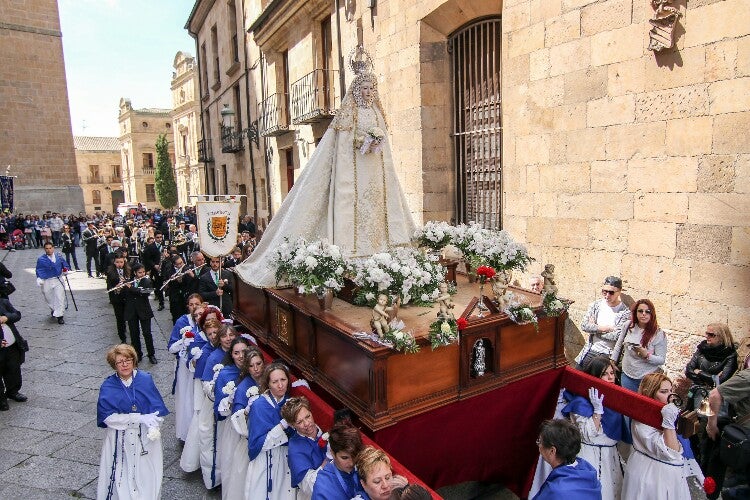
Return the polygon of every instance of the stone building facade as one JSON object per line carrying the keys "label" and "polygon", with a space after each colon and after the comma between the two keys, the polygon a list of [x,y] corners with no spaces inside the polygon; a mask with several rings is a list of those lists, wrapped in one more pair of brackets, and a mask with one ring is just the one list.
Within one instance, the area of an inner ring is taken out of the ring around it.
{"label": "stone building facade", "polygon": [[169,152],[171,164],[175,165],[175,159],[171,117],[169,109],[150,108],[134,109],[129,99],[121,98],[119,105],[120,148],[121,152],[122,180],[125,202],[130,203],[141,203],[150,208],[163,208],[158,202],[155,191],[156,141],[160,134],[165,134],[169,142]]}
{"label": "stone building facade", "polygon": [[250,53],[246,34],[247,18],[246,3],[241,0],[230,0],[226,2],[216,2],[212,0],[196,0],[185,27],[196,42],[201,120],[201,132],[198,147],[198,156],[205,169],[205,194],[222,194],[245,195],[240,198],[240,213],[254,216],[262,225],[269,215],[265,171],[255,132],[257,99],[253,88],[248,85],[248,75],[258,72],[257,51]]}
{"label": "stone building facade", "polygon": [[49,210],[67,213],[77,213],[83,209],[83,194],[78,185],[64,64],[58,7],[56,0],[42,0],[34,2],[19,2],[11,0],[0,0],[0,93],[1,112],[0,116],[0,163],[4,172],[10,165],[9,175],[15,176],[15,208],[22,213]]}
{"label": "stone building facade", "polygon": [[89,214],[99,211],[115,213],[118,205],[125,201],[123,189],[121,165],[121,150],[119,138],[113,137],[74,136],[75,153],[79,183],[83,192],[85,212]]}
{"label": "stone building facade", "polygon": [[[577,326],[587,305],[598,297],[602,279],[608,275],[622,275],[627,296],[653,300],[661,326],[670,332],[669,368],[681,370],[709,321],[728,322],[739,341],[750,329],[750,304],[746,299],[750,277],[750,203],[747,184],[750,148],[742,133],[750,124],[750,11],[743,0],[676,2],[681,15],[674,31],[676,47],[655,52],[648,49],[653,9],[650,2],[638,0],[473,0],[380,0],[372,2],[305,0],[248,1],[248,53],[259,55],[249,74],[259,102],[260,129],[273,212],[313,151],[330,118],[318,110],[314,121],[301,107],[309,87],[335,104],[353,77],[345,62],[354,46],[361,43],[373,57],[398,173],[416,220],[475,220],[489,227],[503,227],[526,244],[536,261],[529,271],[538,273],[545,263],[555,263],[561,295],[574,300],[567,335],[568,356],[574,357],[584,339]],[[325,70],[337,72],[320,84],[312,76]]]}
{"label": "stone building facade", "polygon": [[176,55],[173,62],[174,69],[171,86],[173,106],[171,112],[174,148],[176,153],[175,174],[179,206],[193,205],[195,201],[191,196],[205,193],[205,170],[199,161],[198,150],[198,142],[201,138],[200,127],[199,82],[195,58],[186,52],[179,51]]}

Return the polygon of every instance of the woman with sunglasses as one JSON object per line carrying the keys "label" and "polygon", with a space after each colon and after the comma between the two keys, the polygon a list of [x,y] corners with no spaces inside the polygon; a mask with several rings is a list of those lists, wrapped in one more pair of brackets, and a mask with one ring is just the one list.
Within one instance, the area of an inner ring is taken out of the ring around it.
{"label": "woman with sunglasses", "polygon": [[622,352],[621,375],[621,386],[636,393],[641,381],[644,376],[660,369],[665,363],[667,347],[667,338],[665,332],[658,327],[655,308],[652,302],[648,299],[641,299],[636,302],[631,311],[632,318],[628,326],[622,330],[613,350],[612,359],[618,361]]}
{"label": "woman with sunglasses", "polygon": [[590,304],[581,324],[581,330],[589,334],[586,344],[575,360],[579,370],[584,370],[589,361],[594,357],[602,355],[612,358],[612,351],[621,331],[631,320],[631,313],[629,308],[621,301],[622,281],[619,277],[610,276],[605,279],[601,289],[602,298]]}

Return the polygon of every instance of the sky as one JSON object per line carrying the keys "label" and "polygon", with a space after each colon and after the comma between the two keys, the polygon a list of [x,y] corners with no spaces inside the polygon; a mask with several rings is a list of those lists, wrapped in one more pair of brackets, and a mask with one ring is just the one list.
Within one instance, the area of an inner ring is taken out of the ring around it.
{"label": "sky", "polygon": [[193,5],[194,0],[58,0],[73,134],[95,136],[118,136],[118,104],[122,97],[130,98],[133,108],[172,108],[170,85],[172,76],[174,55],[181,50],[195,56],[195,42],[184,27]]}

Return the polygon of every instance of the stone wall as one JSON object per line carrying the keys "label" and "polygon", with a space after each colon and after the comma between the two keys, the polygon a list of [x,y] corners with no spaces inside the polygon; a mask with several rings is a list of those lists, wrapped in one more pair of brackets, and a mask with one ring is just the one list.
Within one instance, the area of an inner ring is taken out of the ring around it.
{"label": "stone wall", "polygon": [[56,0],[21,2],[8,0],[0,0],[0,101],[2,108],[0,115],[0,164],[3,170],[10,164],[10,175],[15,175],[15,203],[17,211],[36,212],[46,210],[76,213],[83,209],[83,198],[77,179],[59,20]]}
{"label": "stone wall", "polygon": [[750,278],[750,200],[747,181],[750,168],[750,148],[744,132],[750,127],[750,14],[746,0],[682,2],[676,48],[656,54],[648,50],[648,20],[653,14],[649,2],[628,0],[559,0],[542,2],[518,0],[505,2],[503,13],[505,227],[528,244],[537,266],[555,262],[562,294],[576,301],[567,333],[569,356],[575,355],[583,339],[577,328],[582,311],[597,295],[602,278],[612,273],[624,277],[626,293],[633,298],[649,297],[655,304],[660,325],[670,332],[669,367],[681,370],[709,321],[728,322],[738,341],[750,329],[750,309],[747,295]]}

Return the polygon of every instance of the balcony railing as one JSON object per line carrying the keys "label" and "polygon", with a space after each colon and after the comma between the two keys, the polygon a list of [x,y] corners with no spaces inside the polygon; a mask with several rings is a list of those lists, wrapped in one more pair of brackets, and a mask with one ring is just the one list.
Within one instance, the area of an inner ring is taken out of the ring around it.
{"label": "balcony railing", "polygon": [[213,162],[214,158],[213,157],[212,148],[210,139],[205,139],[197,141],[198,157],[198,162]]}
{"label": "balcony railing", "polygon": [[102,184],[103,180],[101,175],[89,175],[88,178],[88,183],[91,184]]}
{"label": "balcony railing", "polygon": [[244,149],[243,137],[241,133],[236,131],[234,127],[221,127],[222,153],[233,153],[241,151]]}
{"label": "balcony railing", "polygon": [[258,104],[259,112],[259,133],[263,136],[276,136],[285,133],[289,130],[289,115],[287,107],[287,94],[281,93],[276,93],[271,95],[263,101]]}
{"label": "balcony railing", "polygon": [[148,165],[144,165],[142,169],[142,173],[145,175],[153,175],[155,172],[155,168],[153,167],[149,167]]}
{"label": "balcony railing", "polygon": [[292,122],[296,124],[311,123],[333,116],[340,104],[340,97],[337,90],[338,70],[315,69],[292,84],[291,89]]}

